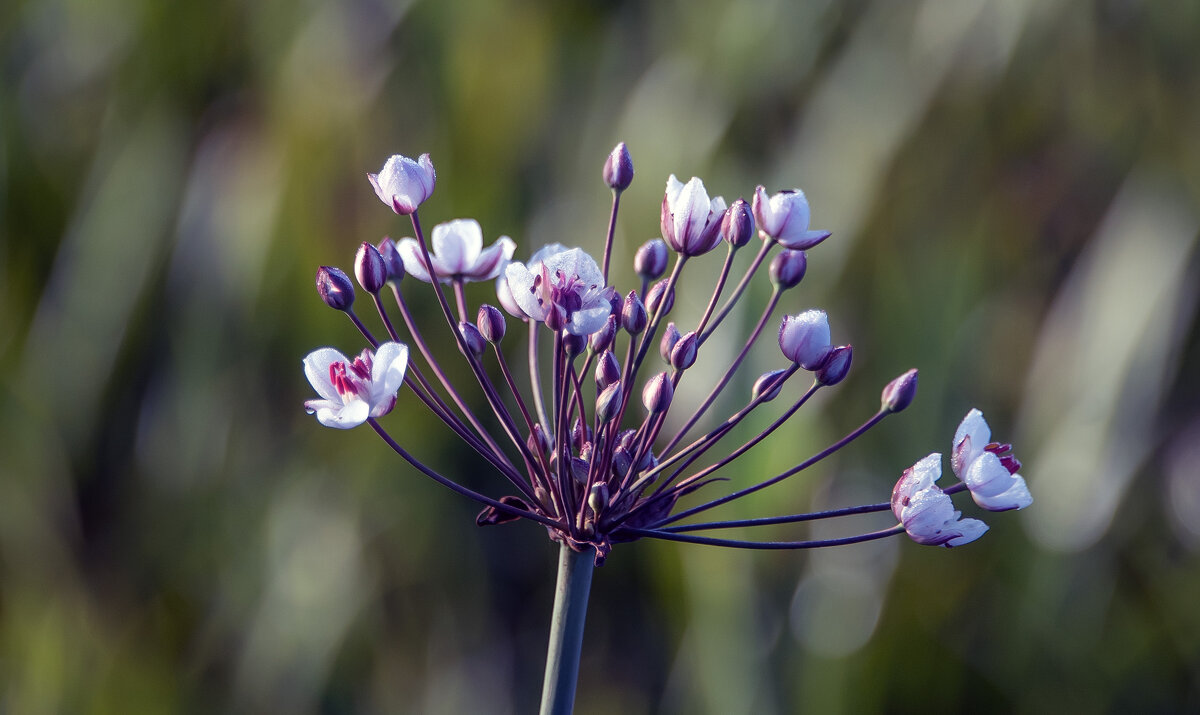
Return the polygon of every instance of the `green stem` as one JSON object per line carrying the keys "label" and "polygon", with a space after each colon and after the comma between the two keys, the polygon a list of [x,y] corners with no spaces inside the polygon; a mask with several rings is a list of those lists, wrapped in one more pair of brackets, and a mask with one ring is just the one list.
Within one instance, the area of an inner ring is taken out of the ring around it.
{"label": "green stem", "polygon": [[582,552],[576,552],[565,544],[560,545],[559,565],[540,713],[544,715],[569,715],[573,710],[589,591],[594,569],[594,548],[588,548]]}

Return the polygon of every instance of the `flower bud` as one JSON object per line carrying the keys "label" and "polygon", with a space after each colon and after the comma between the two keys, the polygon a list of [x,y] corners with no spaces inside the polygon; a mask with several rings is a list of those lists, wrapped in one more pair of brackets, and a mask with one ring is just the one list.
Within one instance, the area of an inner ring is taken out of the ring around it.
{"label": "flower bud", "polygon": [[617,446],[614,450],[612,460],[613,469],[619,477],[624,478],[628,473],[632,465],[632,456],[629,450],[626,446]]}
{"label": "flower bud", "polygon": [[807,263],[806,254],[802,251],[785,249],[773,258],[769,266],[769,276],[773,285],[780,290],[789,289],[799,284],[805,275]]}
{"label": "flower bud", "polygon": [[642,332],[646,327],[648,320],[646,309],[636,291],[631,291],[626,298],[622,307],[621,320],[623,329],[632,335],[636,335]]}
{"label": "flower bud", "polygon": [[657,279],[665,272],[669,256],[666,243],[661,239],[656,238],[648,241],[639,248],[635,255],[634,262],[635,272],[643,279],[648,281]]}
{"label": "flower bud", "polygon": [[402,259],[395,243],[391,238],[385,237],[377,246],[385,265],[387,273],[387,280],[389,283],[398,284],[405,275],[405,271]]}
{"label": "flower bud", "polygon": [[673,307],[675,296],[674,290],[667,291],[669,280],[665,279],[657,282],[650,288],[646,302],[646,307],[648,314],[653,315],[664,316],[670,312]]}
{"label": "flower bud", "polygon": [[830,232],[809,230],[810,208],[804,193],[798,189],[782,191],[767,198],[765,187],[757,186],[753,202],[753,211],[760,234],[766,239],[774,239],[786,248],[797,250],[804,250],[814,247],[829,237]]}
{"label": "flower bud", "polygon": [[660,354],[664,362],[670,363],[671,351],[681,336],[674,322],[670,322],[666,327],[660,341]]}
{"label": "flower bud", "polygon": [[467,350],[474,356],[478,358],[482,355],[486,347],[486,341],[476,326],[466,321],[460,321],[458,324],[458,329],[463,339],[464,344]]}
{"label": "flower bud", "polygon": [[783,376],[787,370],[775,370],[760,375],[755,381],[752,390],[752,399],[757,400],[761,398],[762,402],[770,401],[776,398],[780,392],[784,381]]}
{"label": "flower bud", "polygon": [[817,370],[815,377],[822,384],[828,386],[836,385],[844,379],[848,372],[851,364],[853,348],[849,345],[834,347],[830,353],[829,357],[823,366]]}
{"label": "flower bud", "polygon": [[648,380],[643,388],[643,404],[650,414],[658,414],[666,411],[672,402],[674,385],[666,372],[662,372]]}
{"label": "flower bud", "polygon": [[574,357],[583,352],[587,345],[587,336],[579,335],[575,335],[565,330],[561,332],[563,348],[569,357]]}
{"label": "flower bud", "polygon": [[593,485],[590,491],[588,499],[588,505],[598,519],[601,515],[603,510],[608,504],[610,496],[609,489],[606,483],[601,482]]}
{"label": "flower bud", "polygon": [[611,350],[606,350],[599,358],[595,371],[595,379],[598,387],[602,390],[620,379],[621,375],[620,367],[616,357]]}
{"label": "flower bud", "polygon": [[722,221],[721,228],[721,235],[728,243],[737,248],[745,246],[755,234],[755,224],[751,208],[744,200],[739,198],[729,208]]}
{"label": "flower bud", "polygon": [[589,462],[579,457],[572,457],[570,462],[571,472],[577,483],[582,484],[586,483],[590,466]]}
{"label": "flower bud", "polygon": [[420,204],[430,197],[435,187],[436,175],[433,165],[428,154],[422,154],[417,161],[401,155],[391,156],[378,174],[367,173],[368,178],[381,201],[393,209],[397,214],[406,215],[414,213]]}
{"label": "flower bud", "polygon": [[330,307],[342,311],[349,311],[354,301],[354,288],[348,276],[338,268],[326,266],[320,266],[316,275],[316,287],[319,295],[323,302]]}
{"label": "flower bud", "polygon": [[621,406],[623,395],[623,390],[620,382],[616,380],[603,389],[597,398],[595,412],[597,419],[600,423],[608,422],[615,418]]}
{"label": "flower bud", "polygon": [[477,326],[483,338],[493,344],[499,343],[506,334],[506,321],[502,313],[492,305],[483,304],[477,314]]}
{"label": "flower bud", "polygon": [[553,445],[540,424],[534,424],[533,430],[527,439],[526,444],[530,452],[544,456],[548,456]]}
{"label": "flower bud", "polygon": [[385,284],[387,277],[387,270],[383,259],[377,248],[368,242],[363,242],[357,252],[355,262],[355,273],[359,284],[368,294],[376,294]]}
{"label": "flower bud", "polygon": [[619,311],[619,306],[609,316],[604,327],[594,333],[589,337],[588,346],[591,351],[598,353],[608,350],[612,343],[616,333],[617,325],[617,320],[616,315]]}
{"label": "flower bud", "polygon": [[915,396],[918,384],[918,370],[913,368],[893,380],[883,389],[881,396],[881,407],[888,412],[895,413],[902,411],[911,403]]}
{"label": "flower bud", "polygon": [[781,324],[779,335],[779,344],[784,356],[806,369],[812,371],[819,369],[826,361],[831,350],[829,325],[825,310],[807,310],[795,316],[785,316]]}
{"label": "flower bud", "polygon": [[577,417],[572,424],[570,435],[572,446],[576,452],[583,452],[585,445],[589,444],[591,435],[590,429],[583,424],[580,418]]}
{"label": "flower bud", "polygon": [[682,371],[692,366],[696,361],[698,341],[698,337],[694,330],[688,333],[683,335],[674,345],[671,350],[669,358],[669,362],[674,369]]}
{"label": "flower bud", "polygon": [[634,174],[633,166],[630,154],[625,143],[620,141],[606,159],[602,172],[604,183],[616,192],[622,192],[631,184]]}

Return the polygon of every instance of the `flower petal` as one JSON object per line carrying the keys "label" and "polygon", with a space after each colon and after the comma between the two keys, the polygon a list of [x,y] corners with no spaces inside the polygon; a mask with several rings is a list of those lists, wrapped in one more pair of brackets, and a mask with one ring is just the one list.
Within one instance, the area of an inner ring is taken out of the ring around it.
{"label": "flower petal", "polygon": [[977,409],[972,408],[963,419],[956,431],[952,444],[951,463],[955,475],[962,479],[964,472],[979,455],[983,453],[991,437],[990,429],[983,416],[982,412]]}
{"label": "flower petal", "polygon": [[314,351],[304,358],[303,362],[305,374],[311,385],[322,398],[341,404],[342,399],[330,380],[329,371],[330,365],[336,362],[348,362],[347,358],[339,351],[330,347],[324,347]]}
{"label": "flower petal", "polygon": [[354,399],[344,405],[338,406],[318,406],[315,414],[319,423],[325,426],[338,429],[349,429],[364,423],[370,415],[370,406],[363,400]]}
{"label": "flower petal", "polygon": [[457,219],[452,221],[436,225],[432,232],[432,259],[435,271],[443,278],[465,273],[474,263],[478,257],[482,246],[482,231],[478,222],[473,219]]}
{"label": "flower petal", "polygon": [[534,292],[534,276],[526,266],[519,262],[510,262],[505,269],[505,275],[514,300],[524,313],[535,320],[541,321],[545,319],[547,312]]}
{"label": "flower petal", "polygon": [[381,344],[376,350],[372,367],[372,392],[373,398],[377,396],[394,396],[403,383],[409,355],[408,347],[401,343],[389,341]]}
{"label": "flower petal", "polygon": [[431,283],[430,272],[424,261],[418,242],[412,238],[403,238],[395,245],[404,265],[406,274],[411,275],[421,281]]}
{"label": "flower petal", "polygon": [[470,280],[477,281],[489,280],[496,277],[505,263],[510,260],[515,250],[515,242],[507,236],[502,236],[494,243],[480,253],[474,263],[464,273],[464,277]]}

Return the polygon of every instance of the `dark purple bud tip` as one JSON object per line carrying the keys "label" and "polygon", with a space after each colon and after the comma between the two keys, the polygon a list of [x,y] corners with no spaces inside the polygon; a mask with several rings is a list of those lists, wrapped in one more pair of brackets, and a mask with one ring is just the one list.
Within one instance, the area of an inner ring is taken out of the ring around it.
{"label": "dark purple bud tip", "polygon": [[607,350],[599,357],[595,371],[595,379],[598,387],[602,390],[620,379],[621,375],[620,367],[616,357],[611,350]]}
{"label": "dark purple bud tip", "polygon": [[604,423],[611,421],[616,417],[621,405],[623,394],[622,384],[618,381],[610,384],[602,390],[596,401],[595,413],[599,422]]}
{"label": "dark purple bud tip", "polygon": [[635,255],[634,262],[635,272],[642,278],[648,281],[657,279],[665,272],[669,258],[668,247],[662,239],[655,238],[648,241],[639,248]]}
{"label": "dark purple bud tip", "polygon": [[579,335],[572,334],[564,330],[562,333],[562,345],[568,356],[574,357],[583,352],[587,345],[587,337]]}
{"label": "dark purple bud tip", "polygon": [[680,337],[672,348],[669,357],[669,362],[673,368],[680,371],[688,369],[695,363],[697,355],[698,337],[694,330]]}
{"label": "dark purple bud tip", "polygon": [[[589,349],[594,352],[601,353],[609,349],[615,336],[617,328],[617,319],[615,314],[611,314],[608,318],[604,327],[589,337]],[[619,307],[613,313],[619,313]]]}
{"label": "dark purple bud tip", "polygon": [[784,377],[786,370],[777,370],[765,373],[757,378],[752,389],[752,399],[760,399],[764,402],[771,401],[777,397],[785,380]]}
{"label": "dark purple bud tip", "polygon": [[846,345],[833,348],[826,362],[815,374],[817,381],[826,386],[831,386],[840,383],[848,373],[852,359],[852,346]]}
{"label": "dark purple bud tip", "polygon": [[500,310],[490,305],[485,304],[481,306],[478,312],[476,325],[483,338],[493,344],[499,343],[503,338],[506,332],[506,321]]}
{"label": "dark purple bud tip", "polygon": [[744,199],[738,198],[729,208],[722,220],[721,227],[721,234],[725,241],[737,248],[745,246],[754,236],[755,226],[751,207]]}
{"label": "dark purple bud tip", "polygon": [[386,265],[382,256],[377,248],[368,242],[363,242],[356,255],[355,264],[355,272],[358,282],[367,293],[374,294],[378,293],[385,284],[388,277]]}
{"label": "dark purple bud tip", "polygon": [[395,242],[389,237],[385,237],[378,245],[377,247],[383,259],[387,272],[387,280],[391,283],[399,283],[405,274],[403,261],[398,252]]}
{"label": "dark purple bud tip", "polygon": [[673,392],[674,386],[667,373],[662,372],[648,380],[643,388],[643,404],[650,414],[660,414],[668,409],[673,399]]}
{"label": "dark purple bud tip", "polygon": [[622,328],[632,335],[640,334],[646,327],[648,320],[646,309],[636,291],[631,291],[626,298],[622,307],[621,316]]}
{"label": "dark purple bud tip", "polygon": [[881,395],[882,409],[888,412],[895,413],[904,410],[913,400],[917,391],[918,379],[918,369],[911,369],[893,380],[884,388]]}
{"label": "dark purple bud tip", "polygon": [[467,349],[470,353],[476,357],[481,356],[486,347],[486,341],[476,326],[466,321],[459,321],[458,328]]}
{"label": "dark purple bud tip", "polygon": [[632,183],[634,172],[631,156],[625,143],[621,141],[611,152],[605,162],[602,173],[605,184],[614,191],[619,192],[623,191]]}
{"label": "dark purple bud tip", "polygon": [[647,312],[651,315],[666,316],[672,309],[674,304],[675,294],[673,289],[668,291],[669,280],[664,279],[656,283],[650,288],[646,302],[646,306]]}
{"label": "dark purple bud tip", "polygon": [[321,266],[318,270],[316,276],[316,287],[319,295],[324,303],[330,307],[342,311],[349,311],[354,301],[354,288],[348,276],[338,268],[326,266]]}
{"label": "dark purple bud tip", "polygon": [[660,341],[660,355],[665,362],[670,363],[671,356],[671,352],[681,335],[674,322],[669,322],[665,329]]}
{"label": "dark purple bud tip", "polygon": [[802,280],[806,272],[807,263],[806,254],[802,251],[785,249],[774,257],[769,266],[769,276],[772,284],[781,290],[789,289],[799,284]]}

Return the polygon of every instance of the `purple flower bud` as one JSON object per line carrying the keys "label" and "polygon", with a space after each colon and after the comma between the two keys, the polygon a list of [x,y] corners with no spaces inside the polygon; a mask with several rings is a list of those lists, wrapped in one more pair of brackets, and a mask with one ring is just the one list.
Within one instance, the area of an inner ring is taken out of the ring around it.
{"label": "purple flower bud", "polygon": [[502,313],[493,306],[485,304],[480,307],[477,316],[477,326],[484,339],[493,344],[499,343],[506,334],[506,321]]}
{"label": "purple flower bud", "polygon": [[363,242],[356,255],[355,264],[355,273],[359,284],[368,294],[376,294],[385,285],[387,278],[387,270],[382,256],[376,247],[367,242]]}
{"label": "purple flower bud", "polygon": [[807,263],[806,254],[802,251],[785,249],[773,258],[769,266],[769,276],[773,285],[780,290],[789,289],[799,284],[805,275]]}
{"label": "purple flower bud", "polygon": [[478,357],[482,355],[486,347],[486,341],[476,326],[466,321],[460,321],[458,324],[458,329],[466,347],[473,356]]}
{"label": "purple flower bud", "polygon": [[620,141],[606,159],[602,172],[604,181],[607,186],[617,192],[623,191],[631,184],[634,174],[633,166],[630,154],[625,143]]}
{"label": "purple flower bud", "polygon": [[745,246],[754,236],[755,226],[751,208],[744,200],[739,198],[730,206],[721,223],[721,235],[728,243],[737,248]]}
{"label": "purple flower bud", "polygon": [[571,472],[577,483],[582,484],[586,483],[588,474],[590,467],[589,462],[579,457],[572,457],[571,462]]}
{"label": "purple flower bud", "polygon": [[666,372],[662,372],[648,380],[644,386],[642,397],[644,406],[650,414],[659,414],[666,411],[672,402],[674,385]]}
{"label": "purple flower bud", "polygon": [[617,320],[616,315],[619,311],[619,305],[608,318],[604,327],[590,336],[588,345],[590,350],[598,353],[606,351],[611,346],[617,330]]}
{"label": "purple flower bud", "polygon": [[[657,282],[650,288],[646,302],[646,306],[647,312],[651,315],[665,316],[670,312],[673,307],[675,297],[674,290],[667,291],[669,280],[665,279]],[[658,306],[662,303],[661,311]]]}
{"label": "purple flower bud", "polygon": [[620,408],[623,396],[623,391],[620,381],[615,381],[603,388],[600,394],[597,398],[595,412],[598,421],[602,423],[610,421],[616,417],[617,412]]}
{"label": "purple flower bud", "polygon": [[648,322],[647,311],[636,291],[631,291],[626,298],[622,307],[621,320],[623,329],[632,335],[640,334],[645,328]]}
{"label": "purple flower bud", "polygon": [[670,322],[666,327],[660,341],[660,354],[664,362],[670,363],[671,351],[681,336],[674,322]]}
{"label": "purple flower bud", "polygon": [[398,251],[395,243],[390,237],[384,237],[377,247],[383,259],[387,272],[387,281],[398,284],[405,275],[403,260]]}
{"label": "purple flower bud", "polygon": [[661,226],[665,242],[677,252],[686,256],[698,256],[712,250],[721,239],[720,229],[726,210],[726,204],[721,196],[710,200],[701,180],[695,176],[684,185],[672,174],[668,179],[661,209]]}
{"label": "purple flower bud", "polygon": [[588,502],[589,507],[597,519],[601,516],[604,509],[608,504],[610,496],[609,489],[606,483],[601,482],[593,485],[589,493]]}
{"label": "purple flower bud", "polygon": [[629,450],[626,446],[619,446],[614,449],[612,460],[613,469],[618,477],[624,478],[628,473],[632,465],[632,456]]}
{"label": "purple flower bud", "polygon": [[814,371],[823,366],[831,350],[830,328],[825,310],[807,310],[795,316],[785,316],[781,324],[779,335],[779,344],[784,356],[796,363],[806,370]]}
{"label": "purple flower bud", "polygon": [[436,174],[429,155],[425,153],[416,160],[400,155],[391,156],[378,174],[367,173],[368,178],[380,199],[398,214],[405,215],[412,214],[433,192],[436,180]]}
{"label": "purple flower bud", "polygon": [[590,441],[590,429],[584,426],[581,420],[577,417],[572,424],[570,435],[571,443],[576,452],[582,452],[584,448]]}
{"label": "purple flower bud", "polygon": [[663,240],[655,238],[648,241],[639,248],[635,255],[634,262],[635,272],[646,281],[654,280],[658,278],[665,272],[669,256],[667,245]]}
{"label": "purple flower bud", "polygon": [[784,381],[783,376],[787,370],[775,370],[763,374],[758,377],[755,382],[752,389],[752,399],[760,399],[764,402],[770,401],[776,398],[780,392]]}
{"label": "purple flower bud", "polygon": [[583,335],[575,335],[564,329],[561,334],[563,348],[569,357],[574,357],[583,352],[587,345],[587,336]]}
{"label": "purple flower bud", "polygon": [[330,307],[342,311],[349,311],[353,303],[355,293],[352,283],[346,274],[338,268],[326,266],[320,266],[316,275],[316,287],[319,295],[323,302]]}
{"label": "purple flower bud", "polygon": [[680,337],[673,347],[670,353],[669,362],[674,369],[679,370],[685,370],[690,367],[695,363],[697,355],[698,337],[694,330]]}
{"label": "purple flower bud", "polygon": [[892,413],[896,413],[902,411],[911,403],[915,396],[918,384],[918,370],[913,368],[893,380],[883,389],[881,396],[882,409]]}
{"label": "purple flower bud", "polygon": [[530,452],[544,456],[548,456],[553,445],[540,424],[534,424],[533,430],[527,439],[526,444]]}
{"label": "purple flower bud", "polygon": [[833,348],[826,362],[816,373],[815,377],[822,384],[828,386],[836,385],[844,379],[848,372],[852,361],[852,346],[845,345]]}
{"label": "purple flower bud", "polygon": [[621,375],[620,367],[616,357],[611,350],[606,350],[599,358],[595,371],[595,379],[598,386],[602,390],[620,379]]}

